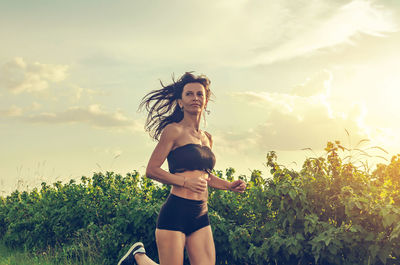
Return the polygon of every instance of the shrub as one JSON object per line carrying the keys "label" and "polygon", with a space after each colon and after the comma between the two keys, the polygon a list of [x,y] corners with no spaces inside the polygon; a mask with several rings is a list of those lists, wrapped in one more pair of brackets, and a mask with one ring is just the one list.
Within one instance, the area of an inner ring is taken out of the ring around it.
{"label": "shrub", "polygon": [[[337,142],[327,144],[325,157],[307,158],[299,172],[278,165],[276,153],[268,152],[267,161],[272,177],[266,179],[259,170],[254,170],[250,176],[237,176],[248,183],[248,190],[242,194],[210,189],[209,194],[209,212],[217,252],[217,264],[239,265],[280,264],[316,264],[332,265],[341,264],[400,264],[400,155],[394,156],[389,164],[379,164],[371,174],[368,168],[357,166],[349,160],[342,161],[340,153],[346,149]],[[136,171],[123,177],[112,172],[95,173],[92,178],[82,177],[80,184],[72,181],[66,184],[58,182],[52,185],[42,184],[41,188],[23,192],[17,191],[0,200],[0,237],[9,247],[18,247],[38,251],[49,248],[62,249],[58,257],[78,260],[96,260],[103,264],[115,264],[134,241],[143,241],[149,256],[157,260],[157,251],[154,234],[156,219],[161,206],[170,191],[168,186],[156,184],[149,179],[141,177]],[[235,171],[232,167],[224,171],[214,171],[218,177],[233,181]],[[189,264],[186,256],[185,264]]]}

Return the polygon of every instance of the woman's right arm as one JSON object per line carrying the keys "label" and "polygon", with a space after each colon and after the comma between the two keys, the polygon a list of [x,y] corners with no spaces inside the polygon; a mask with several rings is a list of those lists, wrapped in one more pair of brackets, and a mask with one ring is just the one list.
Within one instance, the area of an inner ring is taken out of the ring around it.
{"label": "woman's right arm", "polygon": [[149,160],[146,170],[146,177],[150,178],[165,184],[175,185],[184,187],[185,183],[185,177],[172,174],[160,168],[168,156],[168,155],[174,144],[175,140],[178,136],[180,132],[178,128],[170,124],[165,127],[160,137],[160,139],[153,152]]}

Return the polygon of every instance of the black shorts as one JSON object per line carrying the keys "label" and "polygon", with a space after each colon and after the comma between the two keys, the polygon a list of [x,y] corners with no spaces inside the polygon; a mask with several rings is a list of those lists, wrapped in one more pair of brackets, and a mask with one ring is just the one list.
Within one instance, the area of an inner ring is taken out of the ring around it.
{"label": "black shorts", "polygon": [[168,198],[161,208],[159,215],[158,214],[157,227],[158,229],[162,229],[176,231],[181,231],[187,236],[196,231],[206,226],[210,225],[207,206],[207,202],[202,200],[193,200],[180,197],[173,194],[169,194]]}

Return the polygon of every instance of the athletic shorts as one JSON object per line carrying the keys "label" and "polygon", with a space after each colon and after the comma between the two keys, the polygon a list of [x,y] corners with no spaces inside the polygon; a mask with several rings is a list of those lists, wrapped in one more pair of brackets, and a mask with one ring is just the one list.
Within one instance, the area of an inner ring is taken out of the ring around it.
{"label": "athletic shorts", "polygon": [[176,231],[181,231],[187,236],[196,231],[206,226],[210,225],[207,206],[207,202],[202,200],[193,200],[180,197],[173,194],[169,194],[168,198],[161,208],[159,215],[158,214],[157,227],[158,229],[162,229]]}

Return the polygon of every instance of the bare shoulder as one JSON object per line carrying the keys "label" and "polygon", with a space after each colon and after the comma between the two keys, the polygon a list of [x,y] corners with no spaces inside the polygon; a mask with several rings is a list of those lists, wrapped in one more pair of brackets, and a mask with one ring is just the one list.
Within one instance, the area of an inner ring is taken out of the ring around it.
{"label": "bare shoulder", "polygon": [[177,124],[175,123],[171,123],[167,125],[166,125],[161,134],[160,138],[160,142],[170,142],[175,143],[176,140],[182,132],[182,128]]}
{"label": "bare shoulder", "polygon": [[205,131],[204,132],[206,135],[209,141],[210,147],[212,147],[213,143],[212,136],[209,132]]}
{"label": "bare shoulder", "polygon": [[179,124],[175,123],[169,123],[171,124],[167,124],[163,130],[163,133],[167,133],[168,134],[173,133],[177,133],[181,131],[182,129],[182,128]]}
{"label": "bare shoulder", "polygon": [[158,142],[149,160],[147,168],[151,170],[151,168],[160,168],[166,159],[170,151],[174,146],[176,143],[177,138],[179,135],[179,127],[175,126],[173,125],[175,124],[168,124],[163,130],[160,137]]}

